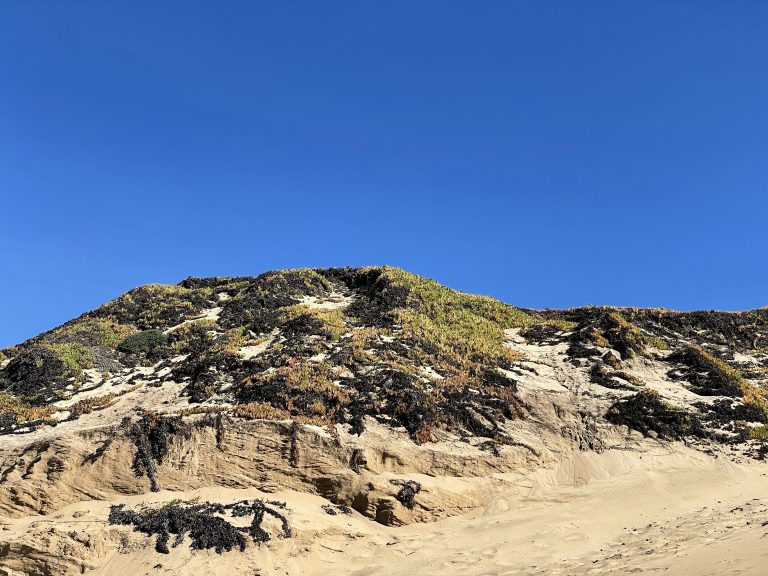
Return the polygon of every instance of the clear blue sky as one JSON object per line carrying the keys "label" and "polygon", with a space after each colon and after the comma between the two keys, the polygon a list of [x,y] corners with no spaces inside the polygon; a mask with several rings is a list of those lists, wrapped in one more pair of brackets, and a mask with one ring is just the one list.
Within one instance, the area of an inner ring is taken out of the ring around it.
{"label": "clear blue sky", "polygon": [[594,304],[739,309],[768,305],[768,3],[755,1],[580,1],[192,2],[148,2],[0,0],[0,345],[9,345],[58,324],[145,282],[176,282],[189,275],[251,275],[275,268],[389,263],[435,278],[448,285],[532,308]]}

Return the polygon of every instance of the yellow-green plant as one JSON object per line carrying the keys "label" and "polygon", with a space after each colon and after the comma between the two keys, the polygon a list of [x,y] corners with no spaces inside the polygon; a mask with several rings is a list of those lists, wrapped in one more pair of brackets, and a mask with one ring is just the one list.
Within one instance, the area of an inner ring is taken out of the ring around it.
{"label": "yellow-green plant", "polygon": [[343,313],[340,309],[335,309],[315,308],[300,304],[284,307],[281,311],[280,321],[284,323],[303,316],[308,316],[318,321],[323,331],[329,336],[331,340],[336,341],[347,331],[347,328]]}
{"label": "yellow-green plant", "polygon": [[93,367],[93,358],[90,350],[80,343],[74,342],[63,342],[59,343],[45,343],[44,346],[50,350],[54,355],[66,365],[77,379],[81,379],[83,375],[83,370],[88,369]]}
{"label": "yellow-green plant", "polygon": [[19,398],[5,392],[0,392],[0,415],[10,416],[19,424],[30,421],[44,420],[48,420],[52,414],[57,410],[52,407],[31,407]]}
{"label": "yellow-green plant", "polygon": [[115,348],[128,336],[138,331],[134,326],[121,324],[114,317],[109,316],[101,318],[89,317],[71,323],[61,327],[54,331],[53,336],[60,336],[73,337],[80,336],[91,336],[96,343],[109,348]]}
{"label": "yellow-green plant", "polygon": [[750,430],[750,439],[757,440],[765,442],[768,442],[768,426],[764,425],[759,426],[755,427]]}
{"label": "yellow-green plant", "polygon": [[406,336],[414,340],[427,356],[434,355],[454,365],[465,365],[469,363],[496,362],[508,362],[516,358],[516,354],[505,345],[504,329],[528,326],[536,320],[521,310],[489,297],[462,293],[447,288],[432,280],[408,273],[400,269],[385,267],[382,275],[396,288],[402,288],[407,292],[406,305],[393,311]]}

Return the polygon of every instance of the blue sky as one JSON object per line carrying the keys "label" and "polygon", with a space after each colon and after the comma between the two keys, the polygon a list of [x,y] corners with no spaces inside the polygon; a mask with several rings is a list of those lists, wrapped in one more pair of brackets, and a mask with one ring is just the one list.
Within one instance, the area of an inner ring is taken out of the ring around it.
{"label": "blue sky", "polygon": [[592,304],[738,309],[768,305],[768,185],[768,3],[691,1],[321,2],[143,2],[6,0],[0,3],[0,268],[0,346],[15,343],[94,307],[141,283],[178,281],[190,275],[250,275],[277,268],[391,263],[451,285],[527,307],[562,307]]}

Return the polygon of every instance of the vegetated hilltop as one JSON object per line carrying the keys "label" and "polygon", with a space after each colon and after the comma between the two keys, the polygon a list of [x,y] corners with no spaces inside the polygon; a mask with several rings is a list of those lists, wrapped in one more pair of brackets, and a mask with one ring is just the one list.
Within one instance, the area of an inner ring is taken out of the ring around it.
{"label": "vegetated hilltop", "polygon": [[[210,486],[286,488],[315,494],[388,526],[436,519],[477,506],[488,499],[487,486],[455,493],[430,486],[430,475],[484,478],[495,472],[522,472],[551,467],[577,453],[632,449],[677,442],[736,460],[765,458],[768,448],[768,309],[737,313],[594,307],[566,310],[523,310],[487,297],[461,293],[393,267],[287,270],[240,278],[190,278],[175,286],[148,284],[59,327],[0,353],[0,513],[13,517],[30,513],[48,514],[85,497],[104,502],[119,495]],[[208,539],[193,527],[204,512],[206,526],[223,511],[255,515],[249,534],[264,541],[260,521],[274,506],[250,503],[222,508],[191,504],[137,515],[115,509],[112,515],[148,534],[160,534],[166,553],[168,533],[192,532],[196,545],[224,550],[244,546],[240,528],[221,528],[224,540]],[[73,567],[43,553],[24,570],[59,568],[65,571]]]}

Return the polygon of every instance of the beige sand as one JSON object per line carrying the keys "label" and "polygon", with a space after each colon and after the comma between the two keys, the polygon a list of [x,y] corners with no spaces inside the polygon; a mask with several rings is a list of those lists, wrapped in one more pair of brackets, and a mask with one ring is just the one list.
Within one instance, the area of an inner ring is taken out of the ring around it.
{"label": "beige sand", "polygon": [[[278,538],[262,546],[251,545],[245,553],[192,552],[186,543],[168,555],[156,554],[150,540],[127,529],[104,525],[110,502],[82,502],[65,507],[52,516],[38,516],[6,521],[4,540],[35,533],[41,548],[57,546],[63,555],[68,534],[72,544],[89,549],[83,566],[90,574],[138,576],[147,574],[266,575],[395,575],[642,574],[692,575],[765,574],[768,558],[768,466],[762,464],[734,464],[724,458],[713,458],[678,446],[669,451],[660,447],[641,455],[628,452],[584,453],[556,469],[526,477],[505,474],[495,475],[497,496],[491,504],[467,514],[435,522],[394,528],[381,526],[358,514],[330,516],[322,511],[323,498],[293,491],[266,494],[254,489],[211,488],[125,497],[115,500],[132,505],[175,498],[226,501],[259,496],[287,501],[295,537],[289,540]],[[466,479],[433,478],[431,489],[465,490]]]}

